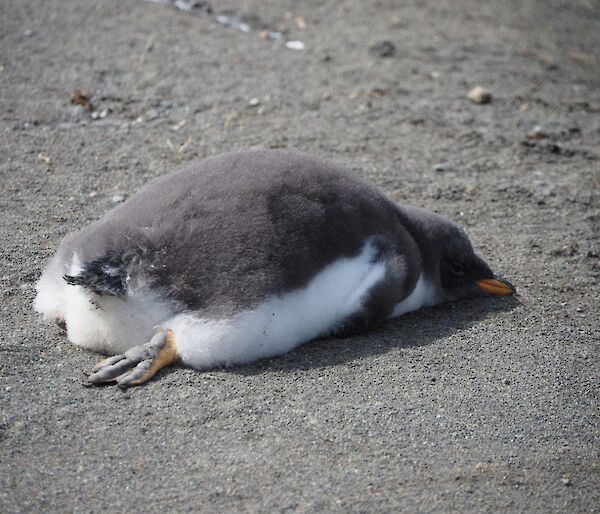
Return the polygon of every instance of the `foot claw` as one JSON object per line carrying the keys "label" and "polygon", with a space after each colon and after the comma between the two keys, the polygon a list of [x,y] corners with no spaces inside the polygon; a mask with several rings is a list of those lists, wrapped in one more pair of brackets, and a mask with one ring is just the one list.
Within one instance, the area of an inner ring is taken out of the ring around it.
{"label": "foot claw", "polygon": [[102,360],[95,365],[92,369],[90,373],[91,374],[95,373],[105,366],[111,365],[123,359],[125,355],[115,355]]}
{"label": "foot claw", "polygon": [[136,367],[120,376],[116,380],[119,387],[123,388],[138,385],[148,380],[151,376],[147,376],[153,366],[153,362],[149,360],[146,360],[139,363]]}
{"label": "foot claw", "polygon": [[124,388],[142,384],[150,379],[159,370],[174,363],[178,360],[178,356],[172,331],[161,330],[154,335],[150,342],[132,348],[123,354],[110,357],[99,362],[93,369],[88,378],[89,383],[93,385],[105,384],[109,382],[115,382],[119,387]]}
{"label": "foot claw", "polygon": [[120,358],[114,364],[108,363],[98,369],[98,371],[92,373],[88,378],[89,381],[93,383],[97,383],[114,381],[132,367],[138,364],[139,360],[132,358],[128,358],[124,355],[119,355]]}

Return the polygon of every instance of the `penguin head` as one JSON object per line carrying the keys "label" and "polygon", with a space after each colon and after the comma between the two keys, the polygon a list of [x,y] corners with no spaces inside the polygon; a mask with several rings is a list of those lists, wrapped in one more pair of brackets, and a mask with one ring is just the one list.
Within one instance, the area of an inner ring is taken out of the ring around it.
{"label": "penguin head", "polygon": [[449,220],[442,218],[440,253],[438,264],[439,282],[444,296],[447,301],[452,301],[463,298],[485,294],[500,296],[507,296],[515,293],[516,289],[508,280],[494,273],[486,261],[475,252],[467,235],[462,228]]}
{"label": "penguin head", "polygon": [[422,209],[403,206],[404,219],[420,249],[426,274],[437,284],[443,301],[451,301],[483,294],[505,296],[514,294],[517,290],[508,280],[494,273],[488,264],[475,251],[467,235],[461,227],[444,216]]}

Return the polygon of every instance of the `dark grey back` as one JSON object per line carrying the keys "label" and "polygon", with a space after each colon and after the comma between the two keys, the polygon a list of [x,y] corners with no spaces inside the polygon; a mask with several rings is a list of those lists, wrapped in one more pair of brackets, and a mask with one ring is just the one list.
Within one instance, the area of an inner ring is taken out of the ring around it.
{"label": "dark grey back", "polygon": [[190,309],[202,309],[225,313],[241,307],[250,307],[270,296],[306,285],[317,272],[336,259],[357,255],[369,237],[378,235],[382,251],[403,253],[410,268],[418,267],[420,259],[418,249],[400,220],[399,208],[373,186],[334,165],[310,156],[280,150],[256,150],[222,155],[192,164],[172,174],[155,179],[129,200],[116,208],[65,243],[64,252],[76,251],[83,263],[114,253],[127,257],[131,278],[142,277]]}

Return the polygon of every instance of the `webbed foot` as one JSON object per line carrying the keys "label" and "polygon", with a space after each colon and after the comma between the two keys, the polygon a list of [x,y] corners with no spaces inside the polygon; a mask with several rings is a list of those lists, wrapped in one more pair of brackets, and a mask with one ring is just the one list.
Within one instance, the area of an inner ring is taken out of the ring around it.
{"label": "webbed foot", "polygon": [[132,347],[123,354],[110,357],[101,361],[92,369],[88,379],[89,383],[95,385],[113,382],[120,387],[125,388],[142,384],[148,381],[161,369],[175,363],[179,360],[173,332],[169,330],[159,330],[148,343]]}

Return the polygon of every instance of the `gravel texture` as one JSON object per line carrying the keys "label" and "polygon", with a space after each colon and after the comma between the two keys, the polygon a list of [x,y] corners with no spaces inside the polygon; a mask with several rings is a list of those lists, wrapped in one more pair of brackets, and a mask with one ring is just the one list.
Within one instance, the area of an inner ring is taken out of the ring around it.
{"label": "gravel texture", "polygon": [[[596,1],[418,1],[264,2],[256,0],[214,2],[211,14],[197,2],[190,13],[174,8],[169,2],[24,0],[0,3],[0,324],[0,512],[17,512],[598,512],[600,508],[599,334],[600,250],[600,7]],[[203,373],[187,369],[168,369],[146,386],[123,392],[113,387],[83,388],[82,375],[99,357],[70,345],[53,326],[45,326],[31,310],[35,279],[64,234],[96,218],[153,178],[189,160],[247,147],[287,147],[327,157],[374,181],[399,201],[435,209],[461,222],[492,266],[519,286],[520,298],[462,302],[408,314],[365,336],[316,342],[280,358],[236,368]],[[466,96],[477,85],[490,91],[492,102],[478,106]]]}

